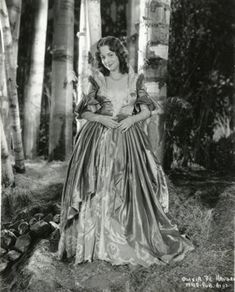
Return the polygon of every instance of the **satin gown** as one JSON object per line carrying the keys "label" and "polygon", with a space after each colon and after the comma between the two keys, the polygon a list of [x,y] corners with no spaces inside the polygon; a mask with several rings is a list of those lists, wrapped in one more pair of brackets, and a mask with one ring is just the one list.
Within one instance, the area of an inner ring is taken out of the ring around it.
{"label": "satin gown", "polygon": [[[176,225],[171,223],[166,214],[168,210],[168,189],[164,173],[158,160],[151,149],[148,139],[143,129],[143,121],[136,123],[123,134],[117,129],[110,129],[97,122],[87,121],[82,127],[77,135],[74,149],[69,163],[62,196],[61,215],[61,223],[60,227],[61,233],[58,250],[59,258],[68,257],[75,257],[75,264],[98,259],[110,262],[114,265],[125,264],[141,265],[147,267],[153,264],[163,265],[183,259],[186,253],[194,249],[193,245],[185,236],[180,234]],[[133,72],[128,73],[128,91],[125,98],[113,99],[108,91],[106,77],[97,71],[90,79],[90,90],[84,97],[77,109],[78,117],[85,111],[89,111],[112,116],[119,121],[132,114],[137,114],[140,110],[140,105],[145,104],[152,111],[155,107],[145,89],[143,75],[138,75]]]}

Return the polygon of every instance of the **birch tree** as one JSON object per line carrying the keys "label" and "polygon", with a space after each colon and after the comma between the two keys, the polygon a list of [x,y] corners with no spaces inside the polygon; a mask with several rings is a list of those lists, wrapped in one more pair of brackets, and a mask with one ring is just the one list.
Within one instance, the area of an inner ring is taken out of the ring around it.
{"label": "birch tree", "polygon": [[[234,23],[232,25],[233,39],[232,37],[233,43],[233,59],[235,62],[235,20]],[[233,100],[235,100],[235,66],[233,66]],[[235,3],[234,5],[234,11],[235,9]]]}
{"label": "birch tree", "polygon": [[25,172],[24,160],[24,156],[22,144],[21,127],[19,112],[18,96],[16,82],[16,70],[14,69],[13,50],[13,44],[10,26],[7,8],[6,5],[5,0],[0,1],[0,7],[1,19],[3,30],[3,37],[5,57],[5,62],[7,81],[7,89],[9,100],[9,104],[10,110],[9,112],[11,120],[11,130],[13,142],[13,147],[15,159],[15,169],[19,172]]}
{"label": "birch tree", "polygon": [[128,1],[127,10],[127,37],[128,43],[129,61],[130,65],[134,68],[135,71],[137,71],[137,67],[138,43],[138,32],[140,13],[140,0],[130,0]]}
{"label": "birch tree", "polygon": [[[12,55],[14,66],[15,74],[17,74],[17,69],[18,47],[18,43],[20,28],[21,12],[22,4],[22,0],[7,0],[6,3],[8,11],[10,26],[12,35],[13,47],[12,52],[13,50],[13,55]],[[11,139],[10,122],[11,124],[9,113],[9,105],[7,93],[7,87],[6,89],[4,85],[3,96],[2,94],[4,104],[2,110],[3,108],[2,116],[2,120],[4,128],[4,132],[5,132],[8,145],[9,148],[11,144]],[[5,71],[2,76],[2,77],[5,81],[6,79]],[[3,84],[6,84],[4,80]]]}
{"label": "birch tree", "polygon": [[[0,77],[1,75],[0,82],[0,95],[1,99],[0,102],[1,116],[4,129],[4,132],[7,133],[7,139],[9,142],[10,138],[10,128],[9,109],[9,103],[7,91],[6,73],[5,66],[5,56],[4,51],[3,36],[3,32],[1,29],[1,38],[0,55],[1,53],[0,60]],[[10,145],[10,142],[7,143]],[[0,23],[1,25],[1,20]]]}
{"label": "birch tree", "polygon": [[[2,156],[1,150],[1,146],[0,148],[0,202],[2,203],[2,160],[1,156]],[[0,206],[0,218],[2,218],[2,204]],[[0,37],[2,37],[1,20],[0,22]],[[0,130],[0,145],[1,143],[2,139],[2,135]],[[0,233],[1,231],[1,223],[0,225]]]}
{"label": "birch tree", "polygon": [[[14,177],[11,162],[5,133],[2,121],[3,111],[4,111],[5,97],[4,95],[6,91],[6,79],[4,78],[0,78],[0,157],[1,161],[0,168],[0,181],[2,178],[2,180],[5,185],[9,185],[13,184],[14,181]],[[5,58],[4,51],[3,36],[3,32],[1,22],[1,18],[0,20],[0,76],[3,77],[5,76]],[[1,180],[0,183],[1,185]]]}
{"label": "birch tree", "polygon": [[[101,37],[101,19],[100,4],[100,0],[81,0],[80,13],[80,25],[79,30],[81,30],[77,33],[78,39],[79,54],[78,57],[78,75],[77,98],[77,104],[81,101],[83,93],[86,93],[88,86],[88,77],[92,71],[92,64],[89,64],[89,54],[94,55],[96,49],[96,45],[98,41]],[[80,128],[84,121],[77,121],[77,131]]]}
{"label": "birch tree", "polygon": [[9,18],[12,36],[13,45],[13,57],[15,68],[17,68],[18,48],[18,42],[20,30],[21,11],[22,9],[22,0],[7,0],[6,3],[7,5]]}
{"label": "birch tree", "polygon": [[158,108],[153,114],[152,118],[148,119],[146,123],[146,130],[155,153],[161,162],[163,161],[164,137],[164,104],[166,100],[167,91],[166,84],[167,63],[168,55],[168,42],[169,36],[170,14],[170,0],[140,0],[140,14],[139,37],[138,66],[138,71],[144,73],[146,77],[146,84],[147,90]]}
{"label": "birch tree", "polygon": [[55,7],[54,16],[53,52],[52,71],[52,92],[51,101],[50,118],[49,141],[49,160],[62,160],[66,159],[70,156],[72,149],[72,125],[73,121],[72,106],[72,102],[73,86],[72,82],[74,78],[73,67],[74,30],[74,0],[59,0],[54,3]]}
{"label": "birch tree", "polygon": [[31,56],[29,77],[25,87],[24,104],[24,134],[23,138],[25,155],[28,158],[35,158],[37,154],[38,137],[39,137],[40,120],[41,106],[43,85],[45,52],[46,40],[47,23],[48,9],[48,0],[38,0],[34,3],[36,12],[35,14],[34,23],[33,38],[33,42]]}
{"label": "birch tree", "polygon": [[1,116],[0,118],[0,129],[1,135],[0,133],[1,139],[1,159],[2,177],[2,183],[6,186],[12,185],[14,182],[14,176],[11,161],[6,138],[3,126]]}

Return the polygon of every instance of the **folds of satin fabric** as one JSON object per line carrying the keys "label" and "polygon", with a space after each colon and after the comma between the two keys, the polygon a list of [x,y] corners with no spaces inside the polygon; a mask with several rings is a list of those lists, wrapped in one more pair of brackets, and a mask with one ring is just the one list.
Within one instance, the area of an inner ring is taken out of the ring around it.
{"label": "folds of satin fabric", "polygon": [[163,264],[182,259],[187,252],[194,249],[192,243],[179,233],[177,226],[171,223],[166,214],[169,206],[169,195],[166,180],[161,166],[151,150],[140,121],[123,134],[117,129],[109,129],[96,122],[87,122],[79,133],[69,165],[63,192],[61,218],[61,237],[59,245],[59,256],[62,257],[66,253],[68,257],[75,256],[77,264],[86,260],[91,261],[96,258],[109,261],[114,264],[121,264],[130,263],[148,266],[154,263]]}

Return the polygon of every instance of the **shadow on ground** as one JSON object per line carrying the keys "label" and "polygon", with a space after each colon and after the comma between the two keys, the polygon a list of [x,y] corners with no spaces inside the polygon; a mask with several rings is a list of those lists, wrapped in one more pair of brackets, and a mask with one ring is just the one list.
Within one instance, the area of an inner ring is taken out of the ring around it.
{"label": "shadow on ground", "polygon": [[[179,171],[171,174],[169,182],[170,198],[170,210],[169,215],[172,221],[177,224],[181,232],[186,234],[193,242],[196,249],[187,255],[183,261],[167,266],[160,266],[154,265],[149,268],[124,266],[114,266],[103,261],[95,261],[91,263],[85,263],[74,267],[73,262],[61,262],[57,260],[56,253],[51,252],[48,239],[44,239],[38,242],[28,254],[23,257],[16,263],[11,268],[2,278],[2,291],[28,291],[59,292],[80,291],[84,292],[107,291],[124,291],[165,292],[178,291],[182,292],[187,291],[233,291],[233,256],[234,246],[233,237],[234,231],[233,220],[234,216],[235,184],[231,176],[221,177],[206,173],[187,173]],[[23,207],[59,201],[66,169],[66,165],[62,163],[46,163],[41,161],[33,163],[28,161],[26,174],[17,175],[16,183],[17,187],[13,190],[4,190],[3,195],[3,222],[11,220]]]}

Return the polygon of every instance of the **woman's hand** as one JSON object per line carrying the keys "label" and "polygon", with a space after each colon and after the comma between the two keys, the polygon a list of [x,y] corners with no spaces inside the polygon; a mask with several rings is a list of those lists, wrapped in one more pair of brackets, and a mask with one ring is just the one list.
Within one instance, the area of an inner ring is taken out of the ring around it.
{"label": "woman's hand", "polygon": [[119,123],[112,118],[113,117],[102,115],[100,115],[98,119],[98,123],[99,122],[105,126],[105,127],[110,128],[117,128],[119,124],[117,124]]}
{"label": "woman's hand", "polygon": [[132,117],[128,117],[119,122],[118,128],[119,130],[120,128],[121,132],[126,132],[135,122],[134,116],[130,116]]}

